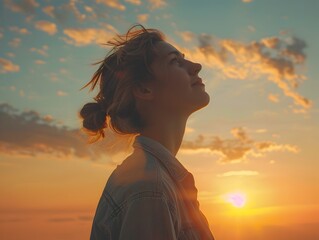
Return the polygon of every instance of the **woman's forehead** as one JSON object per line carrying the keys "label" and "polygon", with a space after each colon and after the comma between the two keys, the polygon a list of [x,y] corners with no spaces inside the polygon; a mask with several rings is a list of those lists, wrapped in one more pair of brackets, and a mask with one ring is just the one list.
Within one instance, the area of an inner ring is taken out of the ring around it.
{"label": "woman's forehead", "polygon": [[173,54],[178,54],[182,55],[174,46],[169,43],[164,41],[159,41],[161,42],[157,42],[156,47],[156,51],[159,59],[162,59],[168,57],[170,54],[175,53]]}

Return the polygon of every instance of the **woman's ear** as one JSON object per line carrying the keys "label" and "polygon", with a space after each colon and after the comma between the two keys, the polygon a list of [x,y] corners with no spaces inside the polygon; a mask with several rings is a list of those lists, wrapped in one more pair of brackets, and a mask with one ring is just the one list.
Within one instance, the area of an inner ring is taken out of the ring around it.
{"label": "woman's ear", "polygon": [[154,97],[154,95],[152,87],[145,84],[137,86],[133,88],[133,95],[137,98],[144,100],[152,100]]}

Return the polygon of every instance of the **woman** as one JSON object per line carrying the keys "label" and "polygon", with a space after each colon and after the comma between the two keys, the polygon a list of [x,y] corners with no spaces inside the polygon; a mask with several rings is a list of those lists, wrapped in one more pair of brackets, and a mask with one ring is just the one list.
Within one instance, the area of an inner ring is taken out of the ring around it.
{"label": "woman", "polygon": [[84,129],[94,132],[100,137],[104,137],[103,129],[108,127],[119,134],[136,135],[133,145],[134,151],[113,172],[108,180],[97,207],[92,226],[91,235],[91,240],[124,239],[142,240],[205,239],[214,239],[204,215],[200,210],[193,176],[175,157],[180,147],[183,137],[187,120],[192,113],[206,106],[209,102],[209,96],[205,91],[205,86],[198,74],[201,69],[201,64],[185,59],[183,54],[166,41],[162,33],[155,29],[146,29],[140,25],[134,25],[124,36],[118,36],[107,44],[113,47],[104,60],[99,62],[100,66],[93,76],[92,80],[83,87],[90,85],[92,91],[99,82],[99,92],[95,98],[96,102],[85,104],[80,113],[83,120]]}

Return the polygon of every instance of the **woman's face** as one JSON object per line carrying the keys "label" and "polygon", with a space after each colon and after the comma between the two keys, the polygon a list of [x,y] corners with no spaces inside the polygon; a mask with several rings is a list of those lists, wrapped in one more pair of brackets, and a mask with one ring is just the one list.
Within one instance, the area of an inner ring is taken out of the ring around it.
{"label": "woman's face", "polygon": [[205,86],[198,74],[201,69],[201,64],[193,62],[184,58],[183,54],[170,44],[163,41],[156,44],[157,56],[152,65],[155,79],[152,82],[154,95],[154,99],[157,109],[159,108],[164,112],[171,114],[182,114],[189,115],[197,110],[206,106],[209,102],[210,98],[208,94],[205,90]]}

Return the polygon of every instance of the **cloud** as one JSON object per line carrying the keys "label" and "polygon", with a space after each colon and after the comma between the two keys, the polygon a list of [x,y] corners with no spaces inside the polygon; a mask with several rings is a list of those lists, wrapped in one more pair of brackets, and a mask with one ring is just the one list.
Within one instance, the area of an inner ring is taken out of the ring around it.
{"label": "cloud", "polygon": [[86,148],[83,139],[78,130],[72,130],[54,125],[52,119],[48,121],[46,117],[41,117],[36,111],[30,111],[20,112],[8,104],[4,103],[0,105],[0,115],[1,123],[0,127],[1,131],[0,140],[0,152],[3,153],[20,155],[25,156],[33,156],[39,153],[55,154],[59,157],[67,156],[73,154],[79,157],[87,157],[91,155]]}
{"label": "cloud", "polygon": [[240,42],[235,40],[227,39],[220,39],[208,34],[200,34],[198,37],[198,47],[192,49],[180,47],[183,52],[194,60],[201,62],[211,68],[219,70],[225,78],[242,80],[251,79],[258,79],[265,78],[271,82],[276,84],[278,88],[282,91],[285,96],[291,98],[296,106],[307,109],[311,108],[312,102],[298,93],[297,89],[302,82],[306,80],[306,76],[299,74],[299,67],[305,63],[306,59],[306,55],[304,51],[307,45],[304,40],[291,36],[270,37],[247,43]]}
{"label": "cloud", "polygon": [[[41,155],[58,159],[62,159],[81,158],[96,161],[102,156],[110,156],[128,149],[128,145],[127,141],[132,141],[126,137],[116,136],[106,131],[106,140],[98,142],[93,145],[88,144],[87,135],[80,129],[71,129],[59,123],[51,116],[46,115],[42,117],[38,112],[31,110],[21,112],[5,102],[0,105],[0,154],[2,154],[18,157],[27,157]],[[107,144],[111,142],[115,144]]]}
{"label": "cloud", "polygon": [[141,0],[125,0],[125,1],[134,5],[141,5],[142,4]]}
{"label": "cloud", "polygon": [[177,32],[178,35],[182,38],[184,42],[189,42],[193,41],[196,36],[193,32],[188,31],[185,31],[181,32]]}
{"label": "cloud", "polygon": [[184,140],[181,146],[181,150],[186,153],[189,153],[201,151],[210,152],[219,155],[220,157],[218,161],[222,163],[231,162],[241,162],[248,161],[250,156],[255,157],[263,157],[268,152],[281,151],[285,151],[295,153],[299,153],[299,147],[287,144],[277,144],[276,142],[268,141],[255,141],[249,138],[243,128],[239,127],[240,128],[234,128],[230,131],[233,136],[233,139],[222,139],[217,136],[209,137],[205,137],[202,135],[200,135],[193,141]]}
{"label": "cloud", "polygon": [[150,5],[149,6],[150,10],[158,9],[159,8],[163,8],[167,6],[167,4],[166,0],[148,0]]}
{"label": "cloud", "polygon": [[75,28],[67,28],[69,29],[64,29],[64,34],[68,36],[68,38],[64,38],[64,41],[68,43],[68,44],[72,44],[78,46],[82,46],[91,44],[95,43],[97,44],[101,44],[106,42],[111,38],[113,37],[113,33],[109,31],[103,30],[105,29],[87,28],[83,29]]}
{"label": "cloud", "polygon": [[19,33],[24,35],[29,34],[31,33],[27,30],[29,29],[23,28],[21,28],[14,26],[8,28],[11,30],[11,31]]}
{"label": "cloud", "polygon": [[45,61],[41,60],[35,60],[35,62],[34,60],[35,64],[40,65],[42,65],[46,63]]}
{"label": "cloud", "polygon": [[16,2],[18,1],[9,0],[5,0],[4,2],[7,8],[8,7],[11,11],[18,12],[22,12],[28,14],[32,14],[36,11],[34,10],[40,5],[34,0],[23,0]]}
{"label": "cloud", "polygon": [[141,14],[137,15],[137,18],[138,22],[142,23],[146,23],[149,17],[149,14]]}
{"label": "cloud", "polygon": [[47,49],[48,51],[48,46],[46,45],[44,45],[39,49],[33,47],[31,48],[30,49],[31,52],[35,52],[43,56],[48,56]]}
{"label": "cloud", "polygon": [[96,0],[97,3],[101,3],[106,5],[107,6],[118,10],[123,11],[126,9],[125,5],[124,5],[118,2],[120,1],[117,0]]}
{"label": "cloud", "polygon": [[59,96],[66,96],[69,95],[65,92],[61,90],[58,90],[56,94]]}
{"label": "cloud", "polygon": [[[89,146],[87,136],[81,129],[71,129],[58,123],[51,115],[41,116],[38,112],[30,110],[21,112],[4,102],[0,105],[0,133],[0,154],[16,155],[16,157],[35,156],[42,154],[48,155],[60,159],[69,159],[75,157],[96,160],[105,155],[113,156],[119,153],[127,152],[129,150],[132,137],[114,135],[108,130],[105,132],[106,138]],[[209,137],[200,135],[193,141],[183,141],[181,148],[182,151],[195,152],[198,150],[203,150],[220,156],[219,162],[236,162],[247,161],[250,156],[257,157],[261,157],[270,152],[279,151],[285,151],[295,153],[299,152],[299,147],[287,144],[280,144],[270,141],[255,141],[249,138],[243,128],[234,128],[230,131],[234,138],[228,139],[223,139],[217,136]]]}
{"label": "cloud", "polygon": [[271,102],[275,102],[275,103],[279,102],[279,98],[278,95],[273,94],[269,94],[268,97],[268,98]]}
{"label": "cloud", "polygon": [[236,176],[255,176],[259,175],[259,172],[257,171],[245,170],[242,170],[238,171],[230,171],[220,174],[216,175],[219,177],[223,177]]}
{"label": "cloud", "polygon": [[11,52],[7,52],[9,53],[6,53],[6,55],[12,58],[16,57],[15,56],[15,54]]}
{"label": "cloud", "polygon": [[[50,5],[43,8],[41,10],[49,16],[57,20],[61,23],[65,23],[69,18],[74,16],[78,21],[82,21],[86,19],[86,15],[85,14],[80,12],[80,11],[76,5],[77,1],[75,0],[70,0],[69,2],[62,5],[56,7],[51,5]],[[85,7],[86,12],[88,8],[87,6],[86,6]]]}
{"label": "cloud", "polygon": [[39,30],[43,31],[49,34],[49,35],[53,35],[57,32],[57,28],[56,24],[48,21],[38,21],[35,23],[35,27]]}
{"label": "cloud", "polygon": [[55,18],[55,11],[54,13],[55,7],[53,6],[47,6],[43,8],[42,7],[42,11],[48,15],[49,16],[53,18]]}
{"label": "cloud", "polygon": [[20,66],[15,64],[9,60],[2,58],[0,58],[0,73],[17,72],[19,72],[20,68]]}
{"label": "cloud", "polygon": [[21,43],[21,39],[19,38],[16,38],[12,39],[9,43],[9,45],[15,48],[19,47]]}
{"label": "cloud", "polygon": [[259,133],[263,133],[267,132],[267,129],[258,129],[254,132]]}

